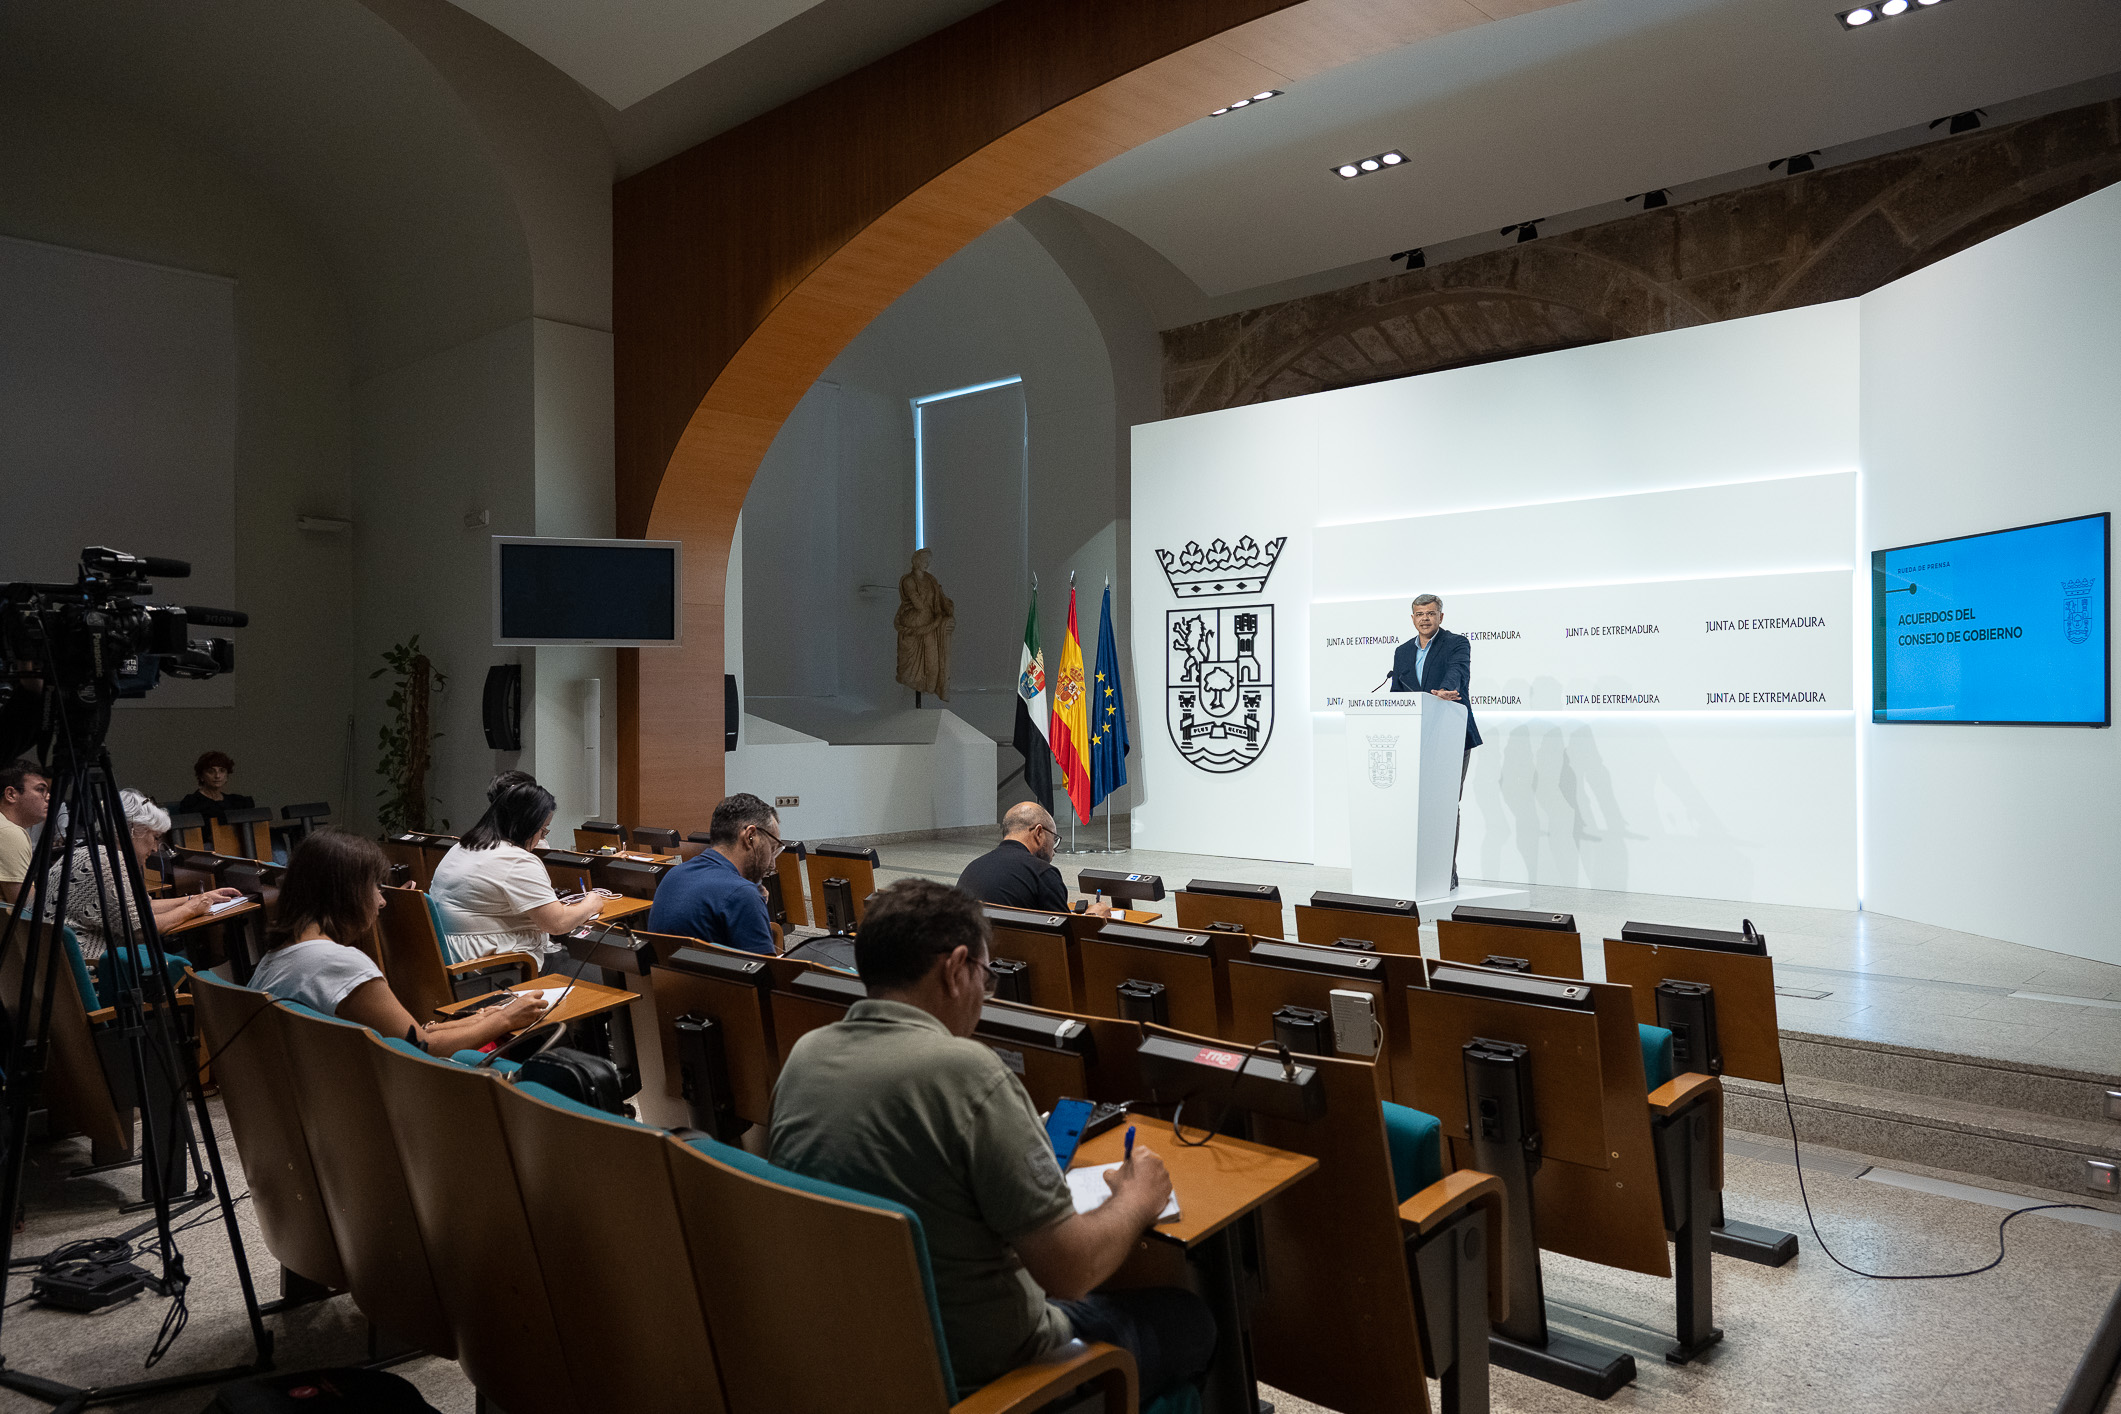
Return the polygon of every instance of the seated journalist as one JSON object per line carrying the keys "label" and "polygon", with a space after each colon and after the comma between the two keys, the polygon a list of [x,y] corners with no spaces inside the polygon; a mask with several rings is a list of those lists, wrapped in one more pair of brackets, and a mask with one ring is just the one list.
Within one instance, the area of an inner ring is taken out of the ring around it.
{"label": "seated journalist", "polygon": [[404,1038],[438,1056],[478,1047],[537,1021],[548,1008],[545,999],[536,993],[456,1019],[416,1023],[369,954],[343,941],[368,937],[384,904],[382,889],[390,864],[377,843],[364,837],[324,828],[298,843],[283,879],[267,949],[250,978],[251,987],[318,1012],[369,1027],[384,1037]]}
{"label": "seated journalist", "polygon": [[838,1022],[809,1032],[795,1044],[774,1091],[768,1158],[783,1167],[904,1204],[919,1215],[925,1230],[940,1311],[957,1383],[966,1393],[1077,1338],[1123,1345],[1137,1359],[1142,1404],[1203,1374],[1215,1347],[1215,1322],[1204,1302],[1187,1290],[1151,1287],[1098,1293],[1160,1213],[1173,1189],[1162,1160],[1143,1144],[1106,1178],[1112,1197],[1093,1212],[1078,1214],[1042,1123],[1026,1091],[992,1049],[970,1038],[993,984],[984,911],[976,900],[939,882],[914,877],[880,891],[869,904],[855,944],[858,969],[869,993]]}
{"label": "seated journalist", "polygon": [[[957,887],[982,902],[1004,906],[1051,911],[1067,911],[1070,906],[1065,879],[1052,863],[1059,837],[1050,813],[1033,800],[1013,805],[1002,818],[1003,838],[996,848],[970,862],[962,872]],[[1098,916],[1110,916],[1111,906],[1101,901],[1090,905],[1088,911]]]}
{"label": "seated journalist", "polygon": [[646,926],[649,931],[693,937],[726,947],[770,955],[776,952],[762,885],[783,849],[778,816],[773,807],[755,795],[740,792],[719,802],[711,817],[708,848],[671,869],[658,884]]}

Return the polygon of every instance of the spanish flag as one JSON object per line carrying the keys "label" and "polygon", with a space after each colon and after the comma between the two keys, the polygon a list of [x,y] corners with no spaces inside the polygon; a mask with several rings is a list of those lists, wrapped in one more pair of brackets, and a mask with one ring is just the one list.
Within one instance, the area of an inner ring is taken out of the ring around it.
{"label": "spanish flag", "polygon": [[1088,756],[1087,706],[1084,664],[1077,622],[1075,590],[1071,581],[1065,640],[1056,681],[1050,735],[1053,754],[1061,765],[1065,787],[1078,820],[1088,820],[1093,807]]}

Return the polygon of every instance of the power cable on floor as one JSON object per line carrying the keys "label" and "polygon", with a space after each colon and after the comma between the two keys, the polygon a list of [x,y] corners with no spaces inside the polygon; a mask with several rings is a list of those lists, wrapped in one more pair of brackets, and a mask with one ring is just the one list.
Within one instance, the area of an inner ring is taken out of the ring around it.
{"label": "power cable on floor", "polygon": [[1828,1258],[1844,1270],[1866,1279],[1916,1281],[1951,1279],[1974,1276],[1992,1270],[2001,1264],[2006,1254],[2005,1230],[2009,1222],[2028,1213],[2059,1209],[2103,1211],[2091,1205],[2079,1203],[2053,1203],[2032,1205],[2014,1210],[2005,1215],[1998,1224],[1998,1252],[1995,1258],[1980,1266],[1962,1271],[1925,1273],[1890,1274],[1866,1271],[1851,1265],[1833,1252],[1821,1235],[1809,1203],[1794,1115],[1794,1109],[1785,1079],[1780,1083],[1792,1140],[1792,1151],[1802,1200],[1812,1235]]}

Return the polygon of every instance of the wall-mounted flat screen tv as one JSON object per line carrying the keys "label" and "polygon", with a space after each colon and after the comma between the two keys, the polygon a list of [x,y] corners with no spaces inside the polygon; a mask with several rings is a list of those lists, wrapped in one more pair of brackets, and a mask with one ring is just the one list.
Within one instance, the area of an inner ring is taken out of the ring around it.
{"label": "wall-mounted flat screen tv", "polygon": [[2104,726],[2110,725],[2109,656],[2109,516],[2104,513],[1872,552],[1873,722]]}
{"label": "wall-mounted flat screen tv", "polygon": [[681,543],[674,541],[576,539],[494,536],[493,543],[494,643],[498,646],[647,646],[679,644],[681,625]]}

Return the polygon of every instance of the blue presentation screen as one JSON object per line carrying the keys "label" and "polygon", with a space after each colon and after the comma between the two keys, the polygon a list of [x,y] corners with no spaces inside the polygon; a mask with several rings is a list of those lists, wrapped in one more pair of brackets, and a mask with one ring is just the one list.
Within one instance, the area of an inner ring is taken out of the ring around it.
{"label": "blue presentation screen", "polygon": [[2101,514],[1948,540],[1872,552],[1874,722],[2077,725],[2109,725],[2109,516]]}

